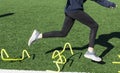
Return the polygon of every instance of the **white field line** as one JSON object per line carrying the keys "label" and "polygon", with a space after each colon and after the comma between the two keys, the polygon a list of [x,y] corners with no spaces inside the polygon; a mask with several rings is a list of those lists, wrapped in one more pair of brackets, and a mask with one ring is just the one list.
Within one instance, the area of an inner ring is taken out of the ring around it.
{"label": "white field line", "polygon": [[16,70],[4,69],[0,69],[0,73],[90,73],[88,72],[61,72],[49,71],[50,70],[44,71],[40,71],[28,70]]}

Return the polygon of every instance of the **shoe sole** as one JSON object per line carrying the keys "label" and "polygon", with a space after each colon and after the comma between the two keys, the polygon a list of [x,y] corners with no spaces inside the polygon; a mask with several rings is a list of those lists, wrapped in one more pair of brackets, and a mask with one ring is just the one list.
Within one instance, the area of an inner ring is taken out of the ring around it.
{"label": "shoe sole", "polygon": [[86,55],[84,55],[84,57],[95,61],[98,62],[102,61],[101,60],[97,60],[93,59],[90,57]]}

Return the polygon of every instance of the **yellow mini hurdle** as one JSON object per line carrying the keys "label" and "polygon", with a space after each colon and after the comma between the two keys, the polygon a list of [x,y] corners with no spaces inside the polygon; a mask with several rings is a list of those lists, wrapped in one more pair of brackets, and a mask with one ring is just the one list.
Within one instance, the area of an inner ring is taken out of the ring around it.
{"label": "yellow mini hurdle", "polygon": [[70,43],[65,43],[63,50],[60,52],[57,50],[54,51],[52,55],[52,59],[58,58],[57,61],[53,61],[53,63],[55,63],[58,70],[56,71],[59,72],[60,72],[60,68],[59,64],[60,64],[64,65],[66,62],[66,58],[63,54],[67,46],[68,46],[70,50],[72,55],[73,55],[73,51],[71,46]]}
{"label": "yellow mini hurdle", "polygon": [[[4,61],[17,61],[24,60],[25,56],[25,52],[28,58],[30,58],[30,56],[28,52],[26,51],[28,50],[23,50],[22,54],[22,58],[10,58],[8,54],[5,49],[2,49],[1,52],[1,59]],[[5,56],[8,58],[4,58],[4,54]]]}
{"label": "yellow mini hurdle", "polygon": [[[114,64],[120,64],[120,62],[111,62]],[[118,58],[120,58],[120,55],[118,55]],[[120,71],[117,72],[120,73]]]}

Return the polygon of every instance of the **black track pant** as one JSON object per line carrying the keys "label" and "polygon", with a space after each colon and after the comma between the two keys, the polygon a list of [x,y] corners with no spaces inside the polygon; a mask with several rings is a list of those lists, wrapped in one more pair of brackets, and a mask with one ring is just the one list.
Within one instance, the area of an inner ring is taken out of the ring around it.
{"label": "black track pant", "polygon": [[67,35],[69,32],[74,23],[75,20],[77,20],[82,23],[88,26],[90,29],[89,43],[89,47],[94,47],[94,44],[96,35],[98,28],[98,24],[87,14],[83,11],[77,11],[75,12],[70,12],[65,14],[65,18],[63,26],[61,30],[62,31],[53,31],[45,33],[43,33],[43,38],[58,37],[63,37],[67,36]]}

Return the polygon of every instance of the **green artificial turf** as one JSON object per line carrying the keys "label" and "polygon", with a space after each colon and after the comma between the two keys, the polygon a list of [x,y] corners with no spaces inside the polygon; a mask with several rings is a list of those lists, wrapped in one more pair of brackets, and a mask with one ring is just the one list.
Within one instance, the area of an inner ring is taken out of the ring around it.
{"label": "green artificial turf", "polygon": [[99,28],[96,39],[100,41],[96,42],[95,47],[96,54],[103,57],[103,63],[99,63],[91,62],[91,60],[87,59],[83,56],[87,49],[86,46],[84,49],[83,47],[88,44],[89,34],[89,28],[86,26],[76,21],[73,27],[67,37],[63,38],[52,38],[42,39],[38,41],[37,41],[29,47],[27,45],[28,40],[32,33],[34,29],[36,29],[42,33],[51,31],[56,30],[60,30],[62,26],[64,19],[64,9],[66,2],[66,0],[1,0],[0,3],[0,49],[6,49],[6,50],[10,56],[11,57],[16,57],[14,58],[20,57],[23,50],[26,49],[30,53],[31,57],[30,59],[26,58],[23,61],[9,62],[2,61],[1,57],[0,60],[0,69],[10,69],[31,70],[57,70],[56,66],[53,62],[53,59],[51,59],[52,54],[55,49],[62,49],[65,43],[68,42],[70,43],[73,49],[74,53],[75,54],[71,57],[70,51],[68,50],[67,49],[64,53],[67,59],[71,59],[64,65],[61,65],[61,70],[63,71],[80,72],[101,73],[117,73],[120,69],[120,65],[112,64],[113,61],[119,61],[120,63],[120,58],[117,57],[118,54],[120,54],[120,46],[119,48],[120,42],[120,27],[119,22],[120,24],[120,18],[119,13],[120,15],[120,9],[119,4],[120,6],[120,1],[118,0],[111,0],[118,4],[118,8],[114,9],[111,9],[103,7],[94,2],[90,1],[87,1],[84,6],[86,12],[95,19],[95,21],[99,24]]}

